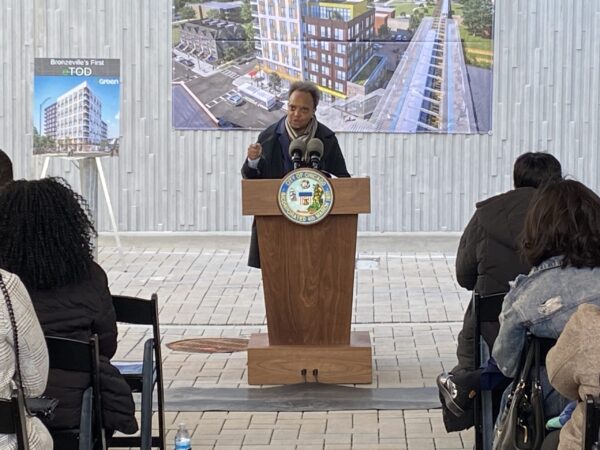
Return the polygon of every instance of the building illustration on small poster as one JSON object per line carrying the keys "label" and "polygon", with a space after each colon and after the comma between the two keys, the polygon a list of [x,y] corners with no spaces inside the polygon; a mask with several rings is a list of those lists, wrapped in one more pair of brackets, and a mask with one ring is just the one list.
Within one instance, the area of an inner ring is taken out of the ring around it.
{"label": "building illustration on small poster", "polygon": [[34,91],[33,110],[34,140],[33,155],[90,156],[117,155],[119,150],[120,128],[120,60],[115,59],[55,58],[36,58],[34,65]]}

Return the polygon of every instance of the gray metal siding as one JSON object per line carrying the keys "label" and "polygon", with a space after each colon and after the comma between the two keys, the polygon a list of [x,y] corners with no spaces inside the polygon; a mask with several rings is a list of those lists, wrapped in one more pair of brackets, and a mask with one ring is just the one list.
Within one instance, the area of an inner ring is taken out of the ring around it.
{"label": "gray metal siding", "polygon": [[[560,159],[566,172],[598,191],[600,110],[600,2],[596,0],[497,0],[494,80],[493,135],[426,135],[342,134],[338,137],[352,175],[372,177],[372,214],[359,218],[361,231],[461,231],[479,200],[511,188],[512,163],[518,154],[531,150],[551,152]],[[170,49],[170,20],[171,0],[0,0],[0,146],[13,157],[17,177],[35,177],[40,172],[41,158],[32,158],[32,78],[34,57],[91,57],[120,58],[122,75],[121,156],[102,159],[119,227],[122,231],[248,231],[251,219],[240,216],[240,168],[247,145],[256,138],[257,132],[187,132],[171,130]],[[78,189],[78,171],[70,161],[52,160],[49,174],[64,176]],[[100,230],[111,228],[102,197],[98,202]]]}

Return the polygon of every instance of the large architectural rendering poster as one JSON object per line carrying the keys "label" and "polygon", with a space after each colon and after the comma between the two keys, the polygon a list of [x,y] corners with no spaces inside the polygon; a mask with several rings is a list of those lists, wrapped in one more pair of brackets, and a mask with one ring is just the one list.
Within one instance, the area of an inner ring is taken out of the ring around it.
{"label": "large architectural rendering poster", "polygon": [[33,155],[89,156],[116,155],[119,149],[120,125],[120,59],[50,58],[36,58],[34,62],[34,97],[33,108],[34,140]]}
{"label": "large architectural rendering poster", "polygon": [[173,96],[173,127],[179,129],[262,129],[286,114],[288,87],[294,80],[313,80],[321,89],[322,101],[317,110],[317,118],[335,131],[409,133],[422,132],[445,133],[489,133],[491,129],[494,0],[245,0],[229,1],[173,0],[172,92]]}

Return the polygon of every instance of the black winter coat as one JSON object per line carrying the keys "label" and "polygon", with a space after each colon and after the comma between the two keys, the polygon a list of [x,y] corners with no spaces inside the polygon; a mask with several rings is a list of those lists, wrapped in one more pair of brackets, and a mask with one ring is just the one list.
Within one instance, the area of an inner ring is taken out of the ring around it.
{"label": "black winter coat", "polygon": [[482,295],[489,295],[509,291],[509,282],[515,279],[517,275],[528,273],[531,267],[518,253],[518,239],[524,225],[525,216],[531,199],[536,190],[530,187],[523,187],[498,195],[477,203],[475,213],[465,229],[459,244],[456,263],[456,275],[458,283],[464,288],[477,291]]}
{"label": "black winter coat", "polygon": [[[243,178],[254,179],[276,179],[283,178],[286,174],[284,156],[289,158],[287,148],[283,154],[279,129],[282,119],[260,133],[257,141],[262,147],[262,154],[257,169],[250,168],[246,159],[241,170]],[[321,160],[321,168],[337,177],[350,177],[346,167],[345,161],[338,142],[334,132],[319,122],[315,136],[323,142],[324,150]],[[252,227],[251,241],[249,253],[248,266],[260,268],[260,261],[256,222],[254,221]]]}
{"label": "black winter coat", "polygon": [[[102,268],[94,263],[91,268],[89,279],[73,284],[50,290],[39,290],[28,288],[30,296],[45,335],[62,337],[87,341],[93,333],[97,333],[99,340],[101,381],[104,426],[108,430],[117,430],[129,434],[136,432],[138,428],[134,415],[135,407],[129,386],[116,368],[110,364],[110,358],[115,354],[117,347],[117,334],[116,317],[106,275]],[[50,369],[45,395],[59,399],[59,403],[52,421],[47,424],[50,429],[76,428],[79,426],[82,395],[85,387],[89,382],[89,378],[86,374]]]}

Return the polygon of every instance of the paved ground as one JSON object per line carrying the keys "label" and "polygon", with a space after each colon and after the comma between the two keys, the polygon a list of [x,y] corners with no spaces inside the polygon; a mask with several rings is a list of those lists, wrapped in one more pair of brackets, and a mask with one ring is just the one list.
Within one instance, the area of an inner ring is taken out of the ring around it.
{"label": "paved ground", "polygon": [[[358,246],[353,329],[370,331],[374,347],[374,382],[364,388],[427,387],[435,386],[435,377],[440,371],[453,367],[457,335],[469,294],[456,284],[454,273],[456,235],[393,235],[360,238]],[[164,344],[183,338],[206,336],[247,337],[254,332],[266,330],[265,316],[260,271],[246,267],[248,236],[186,236],[176,235],[172,237],[123,237],[123,252],[119,253],[110,237],[101,237],[99,243],[99,261],[108,273],[112,293],[149,297],[152,292],[157,292],[161,303],[160,316]],[[178,422],[185,422],[193,433],[193,449],[199,449],[460,449],[472,447],[472,432],[447,434],[443,427],[440,410],[418,411],[368,411],[278,412],[167,412],[170,443]],[[163,351],[166,387],[209,387],[246,388],[246,353],[206,354],[173,352],[163,345]],[[147,331],[142,327],[120,327],[118,358],[131,358],[137,354]]]}

